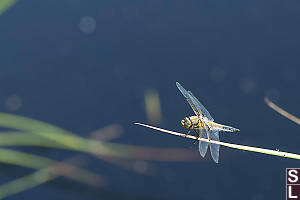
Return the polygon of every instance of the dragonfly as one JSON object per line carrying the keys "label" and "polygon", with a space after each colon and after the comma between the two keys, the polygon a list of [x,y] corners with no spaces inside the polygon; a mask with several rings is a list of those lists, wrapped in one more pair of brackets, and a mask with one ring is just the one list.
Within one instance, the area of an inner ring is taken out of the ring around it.
{"label": "dragonfly", "polygon": [[[241,131],[238,129],[233,127],[220,124],[215,122],[208,111],[199,101],[193,94],[191,91],[188,91],[181,86],[180,83],[176,82],[176,85],[191,107],[196,115],[183,118],[181,122],[182,127],[189,129],[188,134],[189,134],[191,130],[194,130],[198,137],[210,140],[219,141],[219,132],[222,131],[228,132],[232,132]],[[199,152],[202,157],[204,157],[207,151],[209,144],[212,158],[213,158],[214,162],[219,163],[219,151],[220,145],[216,144],[199,141]]]}

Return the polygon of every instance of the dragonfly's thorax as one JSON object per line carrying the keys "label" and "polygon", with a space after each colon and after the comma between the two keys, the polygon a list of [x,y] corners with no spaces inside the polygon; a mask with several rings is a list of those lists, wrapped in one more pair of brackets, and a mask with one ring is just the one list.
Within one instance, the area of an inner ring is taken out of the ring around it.
{"label": "dragonfly's thorax", "polygon": [[200,118],[197,116],[191,116],[189,117],[185,117],[185,118],[181,120],[181,123],[182,127],[190,129],[200,129],[198,128],[204,129],[205,127],[204,123],[202,118]]}

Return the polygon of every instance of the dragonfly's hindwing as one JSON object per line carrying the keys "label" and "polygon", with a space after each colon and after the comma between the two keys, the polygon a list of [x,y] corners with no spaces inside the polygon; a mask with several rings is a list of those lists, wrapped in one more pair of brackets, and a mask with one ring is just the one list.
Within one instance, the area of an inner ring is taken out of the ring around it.
{"label": "dragonfly's hindwing", "polygon": [[[210,147],[211,155],[213,159],[217,164],[219,160],[219,152],[220,146],[221,145],[217,144],[210,143]],[[211,129],[210,132],[210,139],[215,141],[219,141],[219,132],[217,130]]]}
{"label": "dragonfly's hindwing", "polygon": [[[199,152],[202,157],[204,157],[206,153],[208,148],[208,144],[207,142],[199,141]],[[206,131],[203,129],[201,130],[200,131],[200,137],[206,139],[208,139]],[[201,134],[202,131],[202,136]]]}

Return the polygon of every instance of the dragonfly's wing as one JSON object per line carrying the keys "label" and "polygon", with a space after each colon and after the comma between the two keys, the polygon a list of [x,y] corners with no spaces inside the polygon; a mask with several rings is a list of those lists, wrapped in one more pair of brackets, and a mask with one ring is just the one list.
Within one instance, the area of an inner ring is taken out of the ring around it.
{"label": "dragonfly's wing", "polygon": [[[192,93],[191,91],[187,91],[177,82],[176,81],[176,85],[188,102],[197,116],[201,116],[203,114],[204,116],[208,118],[208,120],[213,121],[214,119],[212,118],[210,114],[205,108],[199,101]],[[202,138],[209,139],[217,141],[219,141],[219,132],[215,130],[208,130],[206,126],[204,130],[203,128]],[[218,163],[219,155],[219,145],[210,143],[210,148],[212,157],[215,162]],[[208,145],[208,143],[206,142],[199,141],[199,151],[202,157],[204,157],[207,151]],[[201,136],[201,128],[200,130],[200,138]]]}
{"label": "dragonfly's wing", "polygon": [[[207,142],[199,141],[199,152],[202,157],[204,157],[206,153],[208,148],[208,144]],[[206,130],[202,129],[199,129],[200,133],[200,137],[206,139],[208,139],[207,135]]]}
{"label": "dragonfly's wing", "polygon": [[214,120],[211,116],[209,112],[207,110],[199,101],[192,93],[193,92],[189,91],[188,92],[192,98],[193,101],[195,105],[197,110],[200,112],[211,121],[215,121]]}
{"label": "dragonfly's wing", "polygon": [[186,99],[187,100],[189,104],[192,108],[196,115],[199,116],[202,114],[201,110],[198,109],[200,108],[197,108],[195,100],[193,98],[190,93],[183,88],[177,81],[176,84],[176,85],[180,91]]}
{"label": "dragonfly's wing", "polygon": [[[220,146],[221,145],[217,144],[210,143],[210,147],[211,155],[213,159],[216,163],[218,163],[219,157],[219,150]],[[215,141],[219,141],[219,132],[216,130],[211,129],[209,132],[210,136],[209,134],[210,139]]]}

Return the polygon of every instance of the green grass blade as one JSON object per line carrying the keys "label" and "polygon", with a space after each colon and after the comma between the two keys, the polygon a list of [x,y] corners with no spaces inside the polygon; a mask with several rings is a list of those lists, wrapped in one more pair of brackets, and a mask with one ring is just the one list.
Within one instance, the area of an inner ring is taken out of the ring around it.
{"label": "green grass blade", "polygon": [[19,130],[30,133],[40,136],[56,142],[60,144],[65,146],[70,149],[85,152],[104,155],[109,156],[125,157],[130,156],[126,150],[126,145],[120,145],[106,142],[96,141],[79,137],[72,133],[58,127],[51,125],[47,123],[32,119],[15,115],[3,113],[0,113],[0,126],[7,128]]}
{"label": "green grass blade", "polygon": [[21,132],[0,132],[0,146],[34,146],[45,147],[60,148],[64,148],[65,146],[56,142],[52,140],[47,139],[43,137],[38,137],[40,136],[33,135],[27,132],[23,132],[19,131]]}
{"label": "green grass blade", "polygon": [[[58,174],[60,173],[53,173],[55,168],[54,168],[50,166],[50,167],[45,168],[31,174],[25,176],[6,183],[2,185],[0,185],[0,199],[3,199],[7,197],[18,193],[32,188],[52,180],[60,175]],[[95,176],[95,174],[83,171],[80,171],[80,181],[94,186],[102,186],[103,184],[102,178],[98,175]],[[72,176],[74,175],[69,174]]]}
{"label": "green grass blade", "polygon": [[26,167],[35,169],[39,169],[47,166],[53,163],[53,162],[51,159],[27,153],[21,152],[15,150],[0,148],[0,162]]}
{"label": "green grass blade", "polygon": [[71,134],[71,133],[65,130],[47,123],[29,118],[11,114],[4,113],[0,113],[0,126],[7,128],[13,129],[20,130],[24,132],[37,132],[44,131],[49,133],[53,132],[63,134]]}
{"label": "green grass blade", "polygon": [[[93,184],[93,182],[99,175],[90,172],[86,170],[81,169],[73,165],[66,163],[54,161],[54,160],[40,156],[37,156],[32,154],[21,152],[14,150],[2,148],[0,148],[0,162],[6,163],[7,164],[11,164],[24,167],[35,169],[47,169],[48,173],[54,174],[63,175],[69,178],[89,184]],[[70,171],[63,171],[60,169],[67,169]]]}
{"label": "green grass blade", "polygon": [[45,170],[41,170],[31,174],[15,180],[4,184],[0,186],[0,199],[3,199],[14,194],[27,190],[41,184],[51,180],[55,178],[56,177]]}
{"label": "green grass blade", "polygon": [[[185,149],[157,148],[132,145],[128,145],[109,142],[97,141],[80,137],[70,132],[46,123],[31,119],[10,114],[0,113],[0,126],[7,128],[20,130],[24,133],[30,133],[31,138],[23,135],[19,137],[24,137],[24,145],[37,145],[49,147],[61,148],[93,154],[97,156],[100,155],[101,160],[101,156],[110,156],[120,158],[142,159],[146,160],[169,161],[190,161],[195,160],[195,156]],[[0,145],[18,145],[22,145],[22,140],[17,138],[14,142],[12,137],[9,141],[5,141],[5,137],[3,142],[0,141]],[[39,143],[37,143],[43,139],[45,140],[39,144]],[[48,145],[46,141],[50,141]]]}
{"label": "green grass blade", "polygon": [[17,0],[1,0],[0,3],[0,15],[7,11],[7,10],[15,4],[17,3]]}

